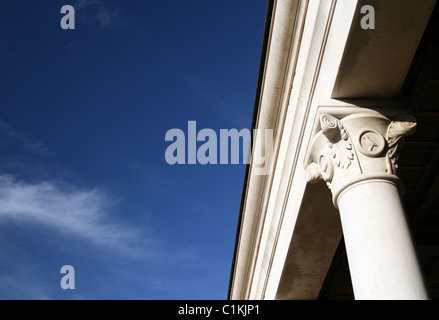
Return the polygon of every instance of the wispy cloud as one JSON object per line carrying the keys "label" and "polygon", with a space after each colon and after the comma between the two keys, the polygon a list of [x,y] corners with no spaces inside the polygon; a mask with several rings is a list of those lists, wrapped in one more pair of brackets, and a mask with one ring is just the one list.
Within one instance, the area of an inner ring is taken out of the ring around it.
{"label": "wispy cloud", "polygon": [[[35,173],[38,168],[35,159],[40,157],[34,154],[30,157],[26,154],[25,164],[28,170],[36,174],[28,176],[21,166],[12,176],[10,168],[0,174],[0,279],[0,298],[13,299],[46,299],[64,297],[63,292],[59,285],[59,267],[64,264],[72,264],[82,272],[81,282],[86,274],[92,285],[64,296],[71,298],[87,297],[134,296],[135,290],[158,290],[164,292],[164,288],[157,288],[154,279],[160,275],[160,285],[167,288],[170,295],[184,295],[184,290],[173,289],[175,271],[183,268],[199,268],[201,258],[197,253],[196,247],[191,246],[184,242],[175,242],[173,238],[169,238],[147,219],[151,214],[140,215],[137,209],[130,209],[137,212],[121,211],[125,208],[139,208],[128,203],[123,195],[111,193],[111,189],[100,187],[83,187],[87,183],[72,172],[73,177],[65,179],[59,175],[59,168],[43,161],[41,165],[47,172],[43,174]],[[44,150],[45,143],[27,137],[17,129],[0,119],[0,135],[10,138],[1,140],[19,141],[16,152],[21,153],[23,149]],[[152,178],[148,175],[144,183],[150,183]],[[179,283],[184,288],[188,287],[186,283]],[[55,273],[48,274],[47,270],[51,270]],[[146,270],[150,271],[155,275],[149,275]],[[101,275],[93,277],[93,272]],[[126,287],[136,287],[134,291]],[[118,283],[114,284],[113,279],[117,279]],[[145,283],[138,283],[141,278]]]}
{"label": "wispy cloud", "polygon": [[119,12],[116,8],[111,8],[103,6],[100,6],[98,10],[96,17],[97,21],[98,21],[100,26],[103,27],[107,27],[114,24],[118,24],[120,23]]}
{"label": "wispy cloud", "polygon": [[118,201],[99,189],[84,190],[75,188],[71,186],[60,185],[50,180],[32,184],[17,180],[13,176],[2,174],[0,178],[0,217],[3,222],[8,219],[12,219],[22,222],[36,223],[54,228],[61,233],[78,237],[91,241],[93,244],[106,246],[114,249],[133,250],[142,238],[136,228],[125,226],[111,218],[109,214],[110,209]]}
{"label": "wispy cloud", "polygon": [[216,95],[211,93],[203,92],[199,91],[198,93],[204,100],[207,106],[211,108],[215,112],[225,120],[229,121],[233,125],[239,128],[244,128],[250,125],[248,113],[250,113],[244,109],[247,107],[250,109],[250,105],[245,105],[241,102],[237,101],[229,101]]}
{"label": "wispy cloud", "polygon": [[227,95],[221,94],[215,87],[215,85],[206,80],[202,81],[194,76],[188,80],[187,84],[192,92],[202,100],[206,107],[214,112],[224,120],[230,124],[238,128],[246,128],[251,124],[249,121],[253,107],[249,101],[243,101],[243,99],[229,94]]}
{"label": "wispy cloud", "polygon": [[120,13],[118,8],[107,4],[102,0],[80,0],[75,4],[73,5],[75,9],[78,13],[79,18],[88,23],[96,23],[102,27],[110,27],[119,26],[122,21]]}
{"label": "wispy cloud", "polygon": [[78,0],[74,5],[75,10],[82,9],[89,7],[93,5],[99,4],[102,1],[96,0]]}
{"label": "wispy cloud", "polygon": [[[122,201],[99,188],[90,189],[80,188],[51,181],[32,183],[20,180],[11,175],[3,174],[0,178],[0,228],[7,230],[20,226],[18,230],[32,230],[30,237],[35,240],[35,245],[31,241],[22,248],[20,242],[0,241],[0,292],[0,298],[15,299],[48,299],[62,297],[59,285],[60,274],[47,274],[47,268],[57,272],[60,266],[70,262],[82,272],[82,277],[89,277],[92,284],[82,285],[83,289],[64,295],[68,298],[79,299],[83,297],[117,297],[136,296],[126,290],[126,286],[131,286],[139,290],[156,290],[174,295],[184,295],[184,289],[176,292],[173,273],[184,268],[199,270],[202,258],[193,250],[184,245],[172,243],[155,233],[149,225],[134,225],[115,215]],[[32,251],[41,244],[35,234],[44,236],[44,243],[57,243],[49,248],[55,251],[43,255],[56,257],[57,265],[45,261]],[[66,247],[80,249],[80,257],[88,257],[83,261],[79,259],[77,253],[66,251]],[[160,285],[167,288],[158,288],[154,280],[159,274],[161,278]],[[93,278],[93,272],[105,274],[104,278]],[[151,277],[147,270],[156,275]],[[139,284],[139,278],[146,282]],[[90,267],[88,260],[94,261]],[[80,245],[70,246],[73,242]]]}
{"label": "wispy cloud", "polygon": [[32,139],[23,134],[16,131],[11,125],[4,121],[0,119],[0,133],[6,136],[15,140],[24,146],[28,150],[34,153],[39,154],[43,154],[49,151],[48,147],[42,142],[37,140]]}
{"label": "wispy cloud", "polygon": [[0,280],[0,299],[24,299],[47,300],[51,298],[51,294],[48,289],[51,285],[39,275],[40,267],[37,263],[30,264],[28,260],[24,260],[6,248],[4,244],[0,246],[1,250],[0,257],[1,261]]}

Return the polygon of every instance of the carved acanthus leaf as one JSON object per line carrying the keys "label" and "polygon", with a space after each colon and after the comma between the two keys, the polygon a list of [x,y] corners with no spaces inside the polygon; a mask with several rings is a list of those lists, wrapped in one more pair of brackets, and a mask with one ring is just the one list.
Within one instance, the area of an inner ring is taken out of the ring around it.
{"label": "carved acanthus leaf", "polygon": [[398,158],[399,150],[401,147],[402,141],[405,136],[409,135],[414,133],[417,125],[416,119],[412,115],[405,114],[398,117],[393,121],[389,125],[387,131],[386,139],[388,144],[388,148],[386,162],[386,172],[389,173],[395,174],[398,169]]}
{"label": "carved acanthus leaf", "polygon": [[330,115],[325,114],[321,116],[321,120],[322,132],[326,136],[328,145],[331,150],[331,155],[333,159],[334,164],[338,167],[345,169],[349,168],[351,162],[354,158],[353,148],[346,130],[338,119]]}

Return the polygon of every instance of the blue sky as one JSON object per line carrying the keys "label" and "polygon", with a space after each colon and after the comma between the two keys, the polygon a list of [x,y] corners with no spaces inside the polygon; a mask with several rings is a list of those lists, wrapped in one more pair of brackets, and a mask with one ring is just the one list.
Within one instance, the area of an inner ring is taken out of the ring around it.
{"label": "blue sky", "polygon": [[[197,129],[250,128],[266,9],[266,0],[220,0],[157,1],[75,0],[67,1],[1,0],[0,9],[0,299],[226,299],[244,174],[245,165],[168,165],[164,156],[169,143],[164,140],[167,129],[178,128],[186,132],[188,121],[197,121]],[[61,8],[65,3],[75,7],[75,30],[63,30],[60,26]],[[75,269],[75,290],[63,290],[60,286],[62,265],[72,265]]]}

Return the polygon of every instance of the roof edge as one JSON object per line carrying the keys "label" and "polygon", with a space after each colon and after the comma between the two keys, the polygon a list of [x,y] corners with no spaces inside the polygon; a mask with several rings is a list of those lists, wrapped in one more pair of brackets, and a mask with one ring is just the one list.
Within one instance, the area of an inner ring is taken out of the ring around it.
{"label": "roof edge", "polygon": [[[267,7],[263,36],[260,58],[256,88],[251,127],[251,133],[252,137],[249,141],[252,149],[253,137],[253,130],[256,126],[258,112],[260,104],[261,90],[264,77],[264,73],[267,55],[267,49],[269,38],[272,18],[273,14],[274,0],[268,0]],[[228,301],[230,298],[233,281],[236,261],[236,257],[242,220],[243,210],[249,173],[250,164],[246,164],[243,186],[237,225],[236,232],[234,249],[231,267],[227,297]]]}

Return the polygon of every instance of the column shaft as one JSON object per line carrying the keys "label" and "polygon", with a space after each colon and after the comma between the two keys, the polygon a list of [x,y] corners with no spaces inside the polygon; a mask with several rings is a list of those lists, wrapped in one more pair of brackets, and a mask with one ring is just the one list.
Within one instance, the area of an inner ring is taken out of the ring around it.
{"label": "column shaft", "polygon": [[349,187],[341,193],[338,199],[338,203],[344,235],[352,282],[356,299],[427,299],[428,295],[426,291],[422,273],[419,266],[412,239],[401,202],[397,187],[393,182],[384,180],[366,180]]}

